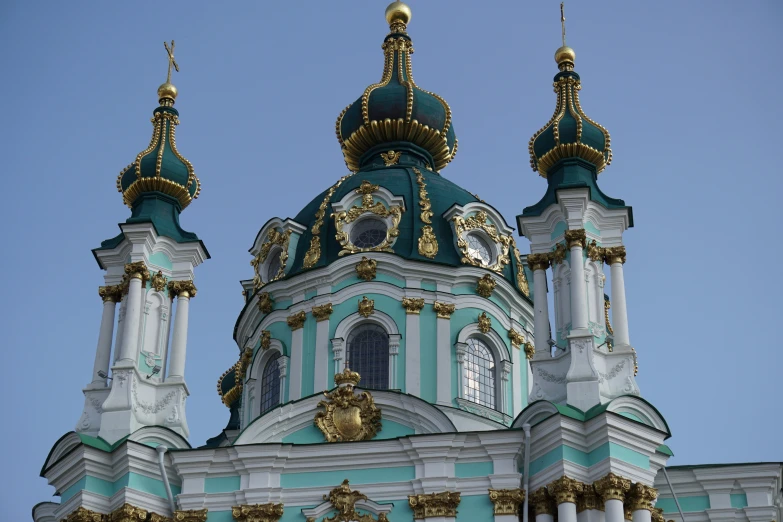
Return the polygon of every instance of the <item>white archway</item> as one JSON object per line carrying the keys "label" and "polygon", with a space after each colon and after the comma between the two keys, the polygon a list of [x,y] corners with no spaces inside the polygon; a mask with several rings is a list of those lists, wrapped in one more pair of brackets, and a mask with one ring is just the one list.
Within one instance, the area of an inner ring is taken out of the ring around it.
{"label": "white archway", "polygon": [[346,343],[351,332],[355,329],[366,324],[373,324],[379,326],[385,330],[389,337],[389,389],[398,389],[397,368],[397,359],[401,338],[397,324],[391,317],[383,312],[376,310],[368,317],[363,317],[357,312],[346,317],[337,325],[335,336],[331,341],[333,356],[335,363],[335,373],[343,372],[345,365],[345,357]]}
{"label": "white archway", "polygon": [[[506,345],[501,337],[493,328],[484,333],[480,329],[478,323],[471,323],[462,328],[458,334],[455,348],[458,365],[457,377],[458,401],[466,401],[464,393],[464,360],[468,350],[468,339],[475,339],[481,340],[489,348],[496,363],[495,368],[495,393],[496,399],[495,410],[508,415],[507,389],[509,385],[509,380],[513,366]],[[485,407],[480,405],[470,403],[474,407]]]}

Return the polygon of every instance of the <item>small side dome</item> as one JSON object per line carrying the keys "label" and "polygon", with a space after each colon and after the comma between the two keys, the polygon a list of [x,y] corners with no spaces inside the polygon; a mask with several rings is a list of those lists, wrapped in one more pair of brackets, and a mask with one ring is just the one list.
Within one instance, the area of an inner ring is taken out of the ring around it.
{"label": "small side dome", "polygon": [[382,46],[385,58],[383,75],[380,81],[367,87],[361,97],[343,111],[337,119],[336,131],[348,168],[354,172],[358,171],[367,153],[385,144],[388,150],[396,142],[408,142],[419,147],[432,160],[431,165],[438,172],[453,159],[457,149],[457,140],[451,122],[451,109],[445,100],[437,94],[422,89],[416,84],[412,74],[411,56],[414,51],[411,40],[406,31],[411,15],[410,7],[401,2],[394,2],[386,9],[386,18],[390,25],[390,32],[386,37]]}

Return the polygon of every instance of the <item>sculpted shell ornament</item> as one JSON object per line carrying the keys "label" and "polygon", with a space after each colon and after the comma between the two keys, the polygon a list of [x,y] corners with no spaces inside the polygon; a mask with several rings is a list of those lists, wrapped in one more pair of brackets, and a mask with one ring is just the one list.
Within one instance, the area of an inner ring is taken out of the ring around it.
{"label": "sculpted shell ornament", "polygon": [[324,392],[326,399],[319,402],[318,407],[326,409],[317,413],[313,423],[323,432],[326,442],[360,441],[372,439],[381,429],[381,412],[376,406],[370,393],[365,391],[358,394],[354,394],[354,388],[360,381],[360,375],[346,368],[342,373],[335,375],[335,383],[339,386],[331,392]]}

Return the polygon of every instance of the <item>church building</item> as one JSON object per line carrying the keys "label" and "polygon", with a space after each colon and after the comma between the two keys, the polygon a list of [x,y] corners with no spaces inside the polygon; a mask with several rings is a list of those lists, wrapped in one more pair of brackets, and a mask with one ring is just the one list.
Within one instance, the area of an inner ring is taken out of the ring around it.
{"label": "church building", "polygon": [[[539,130],[531,124],[530,165],[541,178],[541,199],[528,201],[511,224],[490,204],[448,180],[443,173],[459,152],[451,107],[443,97],[418,85],[414,78],[411,8],[399,1],[385,9],[389,30],[382,43],[383,62],[367,67],[368,86],[357,85],[356,100],[338,114],[335,130],[348,169],[289,219],[270,216],[252,241],[249,272],[240,275],[244,299],[233,334],[237,346],[236,363],[215,379],[228,422],[207,442],[190,440],[187,413],[188,322],[189,307],[198,305],[196,269],[211,256],[198,234],[183,229],[181,214],[199,197],[200,181],[175,140],[177,90],[171,82],[175,43],[169,45],[169,79],[159,87],[151,140],[120,174],[116,185],[131,213],[118,234],[92,251],[105,279],[97,291],[103,303],[94,365],[85,385],[83,412],[74,411],[75,428],[55,442],[40,471],[60,500],[34,506],[34,522],[413,522],[626,522],[781,522],[782,463],[665,467],[671,455],[668,422],[637,386],[637,353],[629,330],[623,270],[627,255],[622,236],[635,224],[631,206],[605,193],[602,174],[613,160],[609,131],[584,112],[574,50],[564,45],[555,52],[553,115]],[[547,89],[547,71],[541,71],[541,89]],[[369,84],[376,66],[381,78]]]}

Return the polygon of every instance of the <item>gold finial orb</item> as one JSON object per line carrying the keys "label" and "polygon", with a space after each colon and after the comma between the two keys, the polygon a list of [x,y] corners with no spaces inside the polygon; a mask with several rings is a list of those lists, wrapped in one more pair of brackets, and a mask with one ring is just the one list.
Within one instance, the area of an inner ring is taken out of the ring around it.
{"label": "gold finial orb", "polygon": [[403,2],[399,1],[395,1],[387,6],[385,13],[386,21],[391,25],[395,23],[401,23],[407,26],[412,16],[411,8]]}
{"label": "gold finial orb", "polygon": [[166,98],[167,99],[175,100],[177,96],[178,92],[176,87],[172,84],[168,82],[164,82],[158,89],[157,92],[159,98],[162,99]]}
{"label": "gold finial orb", "polygon": [[562,46],[556,50],[555,55],[555,60],[558,65],[568,62],[573,65],[575,61],[575,51],[571,48],[567,46]]}

